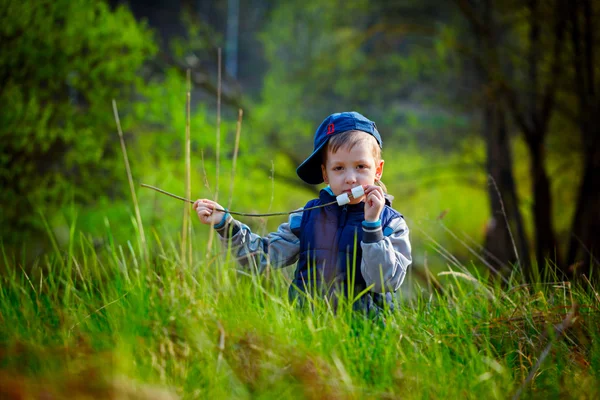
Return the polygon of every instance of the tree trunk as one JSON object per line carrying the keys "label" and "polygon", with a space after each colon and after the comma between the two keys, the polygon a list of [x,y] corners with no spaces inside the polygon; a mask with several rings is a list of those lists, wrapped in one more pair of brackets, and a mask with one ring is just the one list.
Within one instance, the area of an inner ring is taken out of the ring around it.
{"label": "tree trunk", "polygon": [[600,130],[595,119],[600,111],[600,100],[598,94],[595,57],[596,44],[594,40],[594,22],[591,2],[587,0],[573,3],[569,10],[572,45],[572,58],[574,73],[574,85],[578,100],[579,116],[579,129],[582,139],[584,159],[584,169],[579,191],[572,227],[567,257],[566,273],[570,276],[585,274],[589,276],[593,265],[600,265],[598,254],[600,250],[600,190],[600,176],[597,172],[600,168]]}
{"label": "tree trunk", "polygon": [[[484,113],[484,136],[486,141],[487,157],[487,169],[489,176],[495,181],[488,184],[489,192],[491,219],[486,230],[485,248],[501,262],[507,264],[513,264],[519,261],[522,268],[528,269],[529,263],[529,252],[521,215],[518,205],[518,201],[512,169],[512,157],[509,137],[506,125],[506,115],[499,105],[489,103],[486,107]],[[503,272],[511,273],[507,270]]]}
{"label": "tree trunk", "polygon": [[[514,264],[519,260],[521,268],[528,268],[530,259],[527,239],[524,230],[512,169],[512,156],[509,137],[507,129],[506,113],[499,100],[493,96],[487,96],[483,112],[483,136],[486,142],[487,162],[487,171],[493,182],[489,182],[488,188],[489,194],[491,217],[486,230],[485,247],[501,264],[503,271],[510,264]],[[488,30],[489,35],[485,41],[474,28],[477,40],[477,45],[481,54],[485,54],[486,63],[495,64],[497,60],[496,49],[504,38],[503,30],[498,30],[494,21],[492,5],[490,0],[484,0],[480,5],[483,24]],[[481,82],[482,88],[493,86],[492,78],[487,70],[479,65],[478,72]],[[511,271],[505,270],[509,274]]]}
{"label": "tree trunk", "polygon": [[566,265],[569,269],[565,271],[569,276],[585,274],[590,275],[592,265],[600,265],[600,214],[600,173],[600,147],[598,143],[598,129],[590,128],[596,132],[583,133],[584,137],[592,138],[585,152],[585,159],[583,175],[579,190],[577,204],[572,226]]}
{"label": "tree trunk", "polygon": [[552,224],[552,199],[550,191],[550,182],[544,166],[545,154],[543,148],[544,144],[542,140],[537,140],[528,143],[531,158],[530,174],[532,178],[533,203],[532,210],[536,235],[535,241],[536,255],[538,266],[538,270],[542,273],[547,262],[555,262],[560,259],[557,254],[556,241]]}

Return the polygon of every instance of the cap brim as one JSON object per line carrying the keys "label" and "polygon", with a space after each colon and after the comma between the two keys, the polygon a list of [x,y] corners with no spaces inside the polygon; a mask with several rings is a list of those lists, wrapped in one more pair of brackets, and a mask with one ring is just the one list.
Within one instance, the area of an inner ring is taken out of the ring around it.
{"label": "cap brim", "polygon": [[301,179],[307,183],[312,184],[318,184],[323,183],[323,176],[321,167],[322,161],[320,154],[321,149],[322,149],[328,141],[324,141],[318,148],[316,148],[313,152],[296,170],[297,174]]}

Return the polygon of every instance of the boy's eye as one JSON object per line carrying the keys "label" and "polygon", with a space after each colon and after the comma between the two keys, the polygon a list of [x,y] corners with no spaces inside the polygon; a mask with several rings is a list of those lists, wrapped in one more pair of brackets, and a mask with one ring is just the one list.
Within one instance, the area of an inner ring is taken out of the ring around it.
{"label": "boy's eye", "polygon": [[366,166],[361,164],[362,165],[358,165],[357,168],[357,169],[361,169],[366,168]]}
{"label": "boy's eye", "polygon": [[338,171],[342,170],[342,167],[341,166],[337,166],[333,168],[334,171]]}

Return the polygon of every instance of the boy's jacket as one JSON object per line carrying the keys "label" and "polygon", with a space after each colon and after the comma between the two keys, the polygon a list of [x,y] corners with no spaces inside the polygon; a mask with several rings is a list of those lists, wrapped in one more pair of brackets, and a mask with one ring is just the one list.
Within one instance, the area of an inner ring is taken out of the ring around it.
{"label": "boy's jacket", "polygon": [[[376,305],[380,307],[385,298],[391,306],[391,293],[398,289],[412,260],[408,228],[402,216],[390,206],[388,197],[381,215],[381,226],[376,228],[365,228],[361,225],[364,218],[364,202],[340,207],[336,204],[304,212],[303,208],[290,215],[288,222],[281,224],[277,231],[261,237],[251,232],[250,228],[229,216],[224,226],[217,230],[226,246],[231,240],[231,247],[240,265],[262,272],[268,264],[275,268],[287,266],[298,261],[294,278],[289,292],[291,300],[302,301],[301,291],[327,296],[335,308],[339,294],[355,297],[369,287],[369,291],[354,306],[370,313]],[[304,208],[336,201],[332,191],[328,186],[320,192],[319,198],[309,201]]]}

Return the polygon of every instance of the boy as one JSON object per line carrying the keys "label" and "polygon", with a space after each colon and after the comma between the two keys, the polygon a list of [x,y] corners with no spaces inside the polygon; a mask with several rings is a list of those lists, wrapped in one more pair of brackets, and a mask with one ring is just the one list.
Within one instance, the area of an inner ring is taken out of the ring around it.
{"label": "boy", "polygon": [[[201,222],[214,225],[224,243],[230,241],[239,263],[245,266],[254,261],[261,273],[267,265],[277,268],[297,263],[294,279],[289,290],[289,300],[303,302],[303,293],[317,293],[327,298],[336,309],[338,296],[353,297],[367,291],[352,307],[370,313],[378,313],[385,301],[392,306],[392,293],[398,289],[412,260],[408,228],[401,214],[392,208],[381,179],[384,162],[381,158],[382,141],[375,124],[357,112],[344,112],[330,115],[321,124],[315,133],[313,153],[297,168],[297,175],[310,185],[324,182],[329,185],[320,191],[319,198],[309,201],[305,207],[290,215],[288,222],[281,224],[277,231],[263,237],[254,234],[247,226],[232,218],[229,214],[214,210],[224,208],[214,202],[206,199],[196,200],[194,207]],[[339,194],[351,193],[351,189],[360,185],[364,188],[364,195],[343,206],[335,204],[303,211],[303,210],[333,202]]]}

